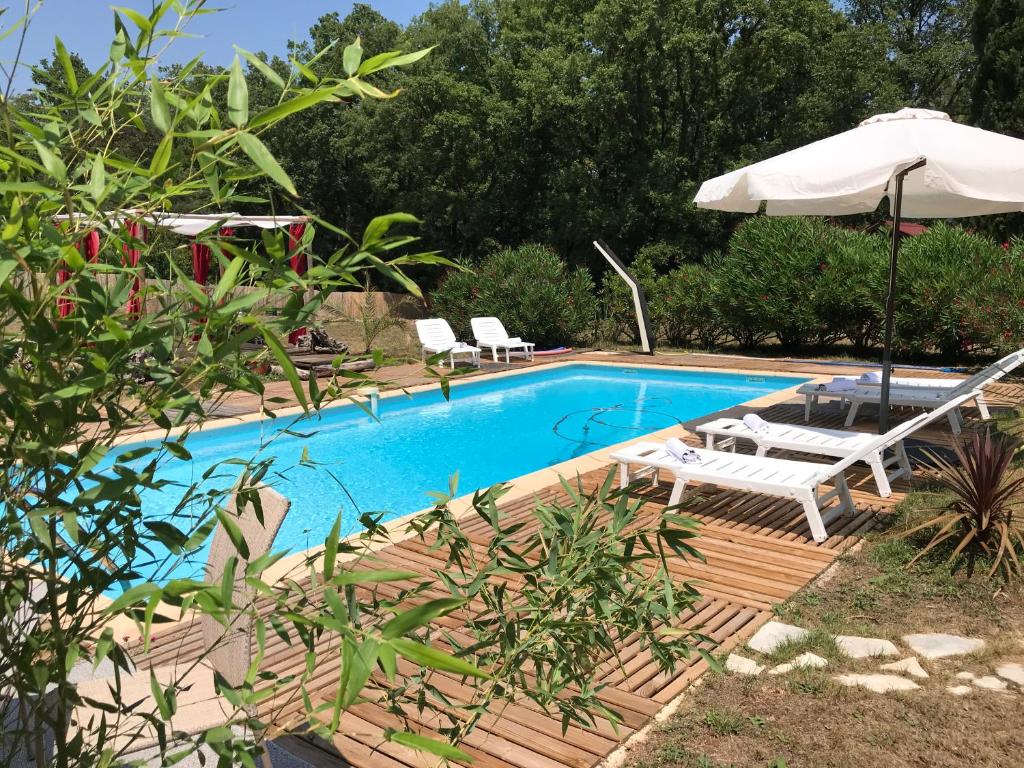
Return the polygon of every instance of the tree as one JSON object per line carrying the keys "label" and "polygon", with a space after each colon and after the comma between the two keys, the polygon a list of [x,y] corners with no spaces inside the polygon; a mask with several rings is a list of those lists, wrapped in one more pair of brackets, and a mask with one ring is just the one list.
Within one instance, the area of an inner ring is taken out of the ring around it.
{"label": "tree", "polygon": [[848,4],[850,17],[859,26],[877,25],[888,38],[888,59],[892,80],[899,87],[904,106],[928,108],[947,112],[955,119],[961,119],[969,113],[969,103],[975,59],[970,37],[971,20],[975,0],[852,0]]}
{"label": "tree", "polygon": [[1024,3],[1019,0],[977,0],[973,21],[973,40],[978,63],[975,75],[971,113],[972,118],[979,126],[1018,137],[1024,137]]}

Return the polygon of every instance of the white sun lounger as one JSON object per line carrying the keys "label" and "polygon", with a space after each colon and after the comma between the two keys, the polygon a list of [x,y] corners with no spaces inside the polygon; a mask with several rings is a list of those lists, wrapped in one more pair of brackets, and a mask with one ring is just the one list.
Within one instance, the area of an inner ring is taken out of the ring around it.
{"label": "white sun lounger", "polygon": [[498,362],[498,350],[504,350],[506,363],[510,362],[510,353],[514,351],[531,361],[534,359],[534,343],[524,341],[518,337],[510,337],[499,319],[495,317],[476,317],[471,319],[471,324],[476,342],[482,349],[490,349],[494,362]]}
{"label": "white sun lounger", "polygon": [[[949,379],[929,379],[922,377],[897,377],[892,380],[889,397],[890,405],[932,409],[966,392],[975,391],[976,395],[974,399],[982,418],[988,419],[990,416],[982,388],[1003,377],[1024,363],[1024,348],[1005,356],[969,377],[957,380]],[[812,407],[816,405],[820,398],[839,399],[841,407],[847,403],[851,405],[845,425],[850,426],[856,418],[860,406],[866,403],[879,405],[881,398],[879,383],[857,382],[855,389],[828,392],[815,383],[804,384],[796,391],[805,396],[805,421],[809,421]],[[958,411],[951,411],[948,415],[954,433],[959,435],[962,419]],[[898,384],[905,379],[912,382],[910,386]],[[928,381],[937,382],[933,387]]]}
{"label": "white sun lounger", "polygon": [[[849,457],[832,465],[694,448],[700,462],[686,464],[668,453],[664,443],[641,442],[612,453],[611,458],[620,464],[620,483],[624,488],[641,476],[652,475],[652,485],[657,479],[657,468],[674,472],[675,481],[669,500],[669,506],[680,503],[688,484],[711,484],[719,487],[797,500],[803,507],[814,541],[821,543],[827,538],[826,523],[854,509],[844,473],[860,456]],[[830,480],[834,483],[833,490],[823,495],[818,494],[819,485]],[[821,510],[834,497],[840,502],[823,517]],[[630,466],[640,467],[637,472],[630,472]]]}
{"label": "white sun lounger", "polygon": [[448,322],[442,318],[418,319],[415,324],[421,347],[421,353],[422,357],[445,354],[449,362],[449,367],[455,368],[456,357],[469,358],[473,365],[479,366],[481,350],[477,347],[458,341]]}
{"label": "white sun lounger", "polygon": [[[707,449],[721,448],[731,448],[734,452],[736,439],[748,439],[757,446],[757,455],[764,456],[771,450],[786,450],[829,457],[844,458],[853,455],[861,455],[864,462],[871,468],[880,496],[891,497],[891,481],[904,476],[911,477],[912,470],[904,445],[904,440],[920,429],[978,396],[976,392],[969,392],[951,400],[940,407],[917,416],[891,429],[886,435],[888,442],[864,453],[865,447],[878,442],[878,434],[829,429],[774,422],[765,422],[765,431],[754,431],[739,418],[722,418],[697,426],[696,430],[706,436]],[[886,458],[886,450],[892,450],[892,455]]]}
{"label": "white sun lounger", "polygon": [[[895,435],[891,432],[884,435],[873,435],[854,452],[832,464],[816,463],[704,449],[693,449],[699,461],[687,464],[668,453],[664,443],[641,442],[614,452],[610,457],[620,464],[620,483],[624,488],[639,477],[648,476],[656,484],[658,468],[670,471],[676,476],[669,501],[670,507],[681,501],[688,484],[708,484],[731,489],[796,500],[801,503],[814,541],[821,543],[827,538],[826,524],[840,515],[855,510],[845,475],[846,470],[854,464],[882,451],[906,435],[902,432]],[[922,414],[901,426],[905,429],[917,429],[917,421],[937,418],[937,414]],[[840,502],[823,516],[822,507],[836,497]],[[830,481],[834,488],[829,492],[819,496],[819,486]],[[946,404],[949,413],[956,409],[956,405],[952,402]],[[638,467],[638,471],[630,472],[632,466]]]}

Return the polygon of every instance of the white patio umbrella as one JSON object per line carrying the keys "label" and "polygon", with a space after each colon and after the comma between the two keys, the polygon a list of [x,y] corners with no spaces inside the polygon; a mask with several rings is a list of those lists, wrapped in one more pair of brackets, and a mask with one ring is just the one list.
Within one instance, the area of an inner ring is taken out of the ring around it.
{"label": "white patio umbrella", "polygon": [[905,108],[895,113],[872,116],[853,129],[704,182],[694,199],[698,207],[734,212],[756,213],[765,202],[767,215],[847,215],[873,211],[886,196],[894,219],[884,337],[880,419],[880,430],[887,428],[893,318],[901,218],[952,218],[1024,211],[1024,141],[954,122],[945,113],[929,110]]}

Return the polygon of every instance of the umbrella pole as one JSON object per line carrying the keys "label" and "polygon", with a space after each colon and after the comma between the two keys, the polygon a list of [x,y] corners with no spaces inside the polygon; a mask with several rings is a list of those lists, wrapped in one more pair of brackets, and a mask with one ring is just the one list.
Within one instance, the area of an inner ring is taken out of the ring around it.
{"label": "umbrella pole", "polygon": [[892,365],[891,354],[894,320],[894,308],[897,280],[898,259],[901,237],[901,211],[904,179],[911,172],[926,165],[923,159],[896,174],[893,210],[893,221],[888,290],[885,313],[885,323],[883,349],[883,365],[879,411],[879,435],[888,432],[890,382]]}

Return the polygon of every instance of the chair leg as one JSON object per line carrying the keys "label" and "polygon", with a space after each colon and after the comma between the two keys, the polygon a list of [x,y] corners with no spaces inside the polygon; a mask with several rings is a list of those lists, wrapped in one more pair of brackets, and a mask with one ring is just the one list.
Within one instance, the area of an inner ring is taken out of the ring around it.
{"label": "chair leg", "polygon": [[840,503],[838,510],[838,514],[851,513],[855,511],[855,507],[844,472],[835,476],[834,481],[836,490]]}
{"label": "chair leg", "polygon": [[799,498],[804,510],[805,517],[809,525],[813,540],[818,543],[825,541],[828,537],[820,512],[814,492],[812,490],[808,495],[803,495]]}
{"label": "chair leg", "polygon": [[626,488],[629,484],[629,473],[628,464],[624,462],[620,462],[619,466],[620,488]]}
{"label": "chair leg", "polygon": [[763,457],[767,455],[769,448],[766,446],[758,443],[756,451],[756,456]]}
{"label": "chair leg", "polygon": [[894,450],[896,454],[898,465],[903,471],[906,477],[912,477],[912,467],[903,441],[901,441],[894,446]]}
{"label": "chair leg", "polygon": [[883,461],[882,451],[877,451],[868,459],[868,463],[873,473],[874,477],[880,496],[887,499],[892,493],[887,474]]}
{"label": "chair leg", "polygon": [[987,420],[991,418],[989,409],[983,393],[979,393],[975,400],[975,403],[980,413],[982,419]]}
{"label": "chair leg", "polygon": [[851,403],[849,412],[845,421],[845,426],[852,426],[856,418],[861,402],[859,401],[852,401]]}
{"label": "chair leg", "polygon": [[687,484],[687,482],[684,478],[677,477],[673,486],[670,496],[668,506],[674,506],[680,503],[684,496]]}
{"label": "chair leg", "polygon": [[955,435],[961,435],[963,420],[958,407],[948,412],[947,417],[951,427],[952,433]]}
{"label": "chair leg", "polygon": [[805,410],[804,408],[805,423],[808,423],[810,420],[812,405],[817,403],[817,396],[808,393],[805,397]]}

